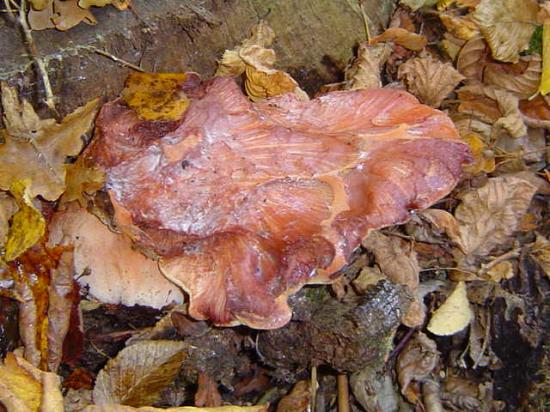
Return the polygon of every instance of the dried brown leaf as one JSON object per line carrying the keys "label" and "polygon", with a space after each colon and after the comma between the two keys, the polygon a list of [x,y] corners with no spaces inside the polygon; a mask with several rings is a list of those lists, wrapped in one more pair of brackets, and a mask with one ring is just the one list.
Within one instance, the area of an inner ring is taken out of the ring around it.
{"label": "dried brown leaf", "polygon": [[[418,288],[419,280],[420,267],[418,263],[416,252],[412,249],[411,245],[399,238],[394,236],[387,236],[378,231],[371,231],[367,237],[363,240],[363,246],[374,254],[376,262],[384,275],[388,277],[392,282],[408,286],[417,300],[416,293]],[[405,314],[403,321],[407,326],[414,327],[422,323],[424,317],[420,315],[419,310],[423,308],[420,303],[415,305],[411,305],[410,312]]]}
{"label": "dried brown leaf", "polygon": [[6,129],[0,129],[0,133],[4,138],[4,143],[0,145],[0,188],[7,191],[15,180],[31,179],[30,196],[35,197],[39,195],[48,200],[55,200],[65,191],[65,159],[69,156],[77,155],[84,145],[80,137],[91,128],[98,104],[98,100],[91,101],[65,117],[60,124],[53,119],[40,120],[31,106],[26,100],[19,102],[16,91],[2,82],[2,101]]}
{"label": "dried brown leaf", "polygon": [[483,73],[486,65],[490,58],[489,55],[489,49],[487,44],[482,37],[476,36],[465,43],[460,52],[457,59],[457,70],[467,78],[476,80],[481,82],[483,79]]}
{"label": "dried brown leaf", "polygon": [[481,31],[491,48],[493,57],[498,60],[506,62],[517,63],[519,60],[519,53],[528,48],[529,42],[537,24],[537,14],[540,9],[536,0],[503,0],[499,1],[489,0],[482,0],[473,14],[473,19],[478,25]]}
{"label": "dried brown leaf", "polygon": [[489,269],[485,273],[490,280],[494,282],[499,282],[504,279],[511,279],[515,275],[513,266],[510,261],[503,261],[493,266]]}
{"label": "dried brown leaf", "polygon": [[63,1],[59,0],[54,0],[54,15],[51,19],[56,29],[63,31],[68,30],[82,22],[86,23],[90,25],[95,25],[97,22],[93,14],[88,10],[83,8],[78,5],[78,0],[67,0]]}
{"label": "dried brown leaf", "polygon": [[445,13],[440,13],[439,16],[440,20],[448,31],[458,38],[464,40],[469,40],[475,37],[480,35],[479,29],[473,21],[469,15],[465,16],[455,16],[451,14]]}
{"label": "dried brown leaf", "polygon": [[381,34],[372,38],[369,43],[370,45],[374,45],[380,42],[392,42],[396,44],[400,45],[410,50],[419,51],[423,49],[427,45],[427,40],[425,36],[414,33],[407,30],[403,28],[397,27],[393,27],[386,30]]}
{"label": "dried brown leaf", "polygon": [[382,67],[387,60],[391,52],[391,47],[387,44],[380,44],[372,46],[364,42],[358,47],[357,57],[350,68],[346,72],[347,89],[358,89],[382,87],[380,75]]}
{"label": "dried brown leaf", "polygon": [[296,383],[292,389],[290,393],[283,397],[279,402],[277,406],[277,412],[306,412],[310,410],[311,406],[310,404],[311,400],[311,391],[310,384],[307,380],[303,380]]}
{"label": "dried brown leaf", "polygon": [[153,404],[159,400],[160,394],[175,378],[186,355],[184,350],[187,344],[179,341],[156,340],[158,341],[146,341],[138,342],[120,351],[116,357],[108,361],[107,365],[98,373],[93,393],[93,399],[96,404],[109,404],[118,403],[133,406],[144,406]]}
{"label": "dried brown leaf", "polygon": [[474,176],[480,173],[492,173],[495,169],[495,156],[493,151],[489,149],[482,137],[475,133],[470,133],[462,138],[469,144],[473,158],[473,162],[465,166],[464,170],[468,173]]}
{"label": "dried brown leaf", "polygon": [[8,412],[63,412],[63,398],[59,387],[60,383],[59,377],[55,374],[41,371],[35,368],[21,357],[13,353],[8,353],[3,363],[0,363],[0,404],[6,408]]}
{"label": "dried brown leaf", "polygon": [[412,381],[420,381],[426,378],[436,366],[439,360],[439,353],[437,349],[436,343],[421,332],[417,332],[415,336],[408,342],[399,356],[396,365],[398,380],[401,387],[401,393],[406,394],[409,386]]}
{"label": "dried brown leaf", "polygon": [[270,73],[255,69],[253,66],[247,65],[245,71],[246,75],[245,82],[245,89],[249,97],[254,101],[260,100],[287,93],[291,93],[300,88],[292,77],[286,73],[278,70]]}
{"label": "dried brown leaf", "polygon": [[427,220],[436,228],[446,233],[447,236],[454,242],[458,244],[460,240],[459,228],[458,223],[453,215],[448,212],[444,210],[436,209],[428,209],[420,212],[421,217]]}
{"label": "dried brown leaf", "polygon": [[493,125],[493,137],[498,137],[502,129],[506,130],[511,136],[516,138],[527,135],[527,129],[519,108],[519,99],[513,94],[494,86],[485,86],[483,90],[486,96],[494,100],[497,104],[502,115]]}
{"label": "dried brown leaf", "polygon": [[531,246],[530,254],[537,260],[548,277],[550,278],[550,242],[546,238],[539,234],[537,234],[535,242]]}
{"label": "dried brown leaf", "polygon": [[429,7],[434,5],[439,1],[437,0],[400,0],[400,4],[402,4],[408,7],[413,11],[415,11],[423,7]]}
{"label": "dried brown leaf", "polygon": [[453,335],[467,327],[472,319],[473,313],[468,300],[465,282],[460,281],[445,301],[432,315],[427,328],[430,332],[436,335],[443,336]]}
{"label": "dried brown leaf", "polygon": [[521,99],[526,99],[532,96],[536,93],[539,86],[542,68],[541,63],[541,59],[539,55],[534,54],[521,57],[519,63],[511,64],[496,63],[487,65],[484,72],[483,79],[486,84],[497,86],[512,93]]}
{"label": "dried brown leaf", "polygon": [[111,405],[92,405],[87,407],[81,412],[268,412],[268,405],[248,406],[224,406],[208,408],[192,407],[186,406],[182,407],[166,408],[145,407],[137,408],[121,405]]}
{"label": "dried brown leaf", "polygon": [[204,372],[200,372],[199,374],[197,386],[198,386],[197,392],[195,394],[195,406],[205,407],[211,407],[220,406],[223,404],[223,400],[219,391],[217,383]]}
{"label": "dried brown leaf", "polygon": [[455,211],[455,217],[459,223],[460,241],[463,251],[472,258],[487,256],[495,247],[504,243],[516,230],[523,215],[526,211],[537,188],[525,179],[512,175],[505,175],[500,177],[490,178],[483,187],[468,192],[462,196],[462,202]]}
{"label": "dried brown leaf", "polygon": [[44,7],[40,9],[31,8],[28,12],[27,17],[30,28],[37,31],[46,29],[55,28],[55,24],[53,23],[52,19],[55,15],[53,8],[53,0],[44,1]]}
{"label": "dried brown leaf", "polygon": [[444,63],[431,57],[431,55],[426,55],[421,57],[410,59],[400,66],[398,72],[398,77],[404,80],[408,90],[417,97],[424,103],[436,108],[440,106],[442,102],[455,88],[464,78],[460,73],[456,71],[450,63]]}
{"label": "dried brown leaf", "polygon": [[91,166],[87,166],[83,160],[80,157],[75,163],[66,165],[66,189],[60,200],[63,203],[67,203],[73,201],[78,201],[83,208],[86,204],[86,199],[84,198],[84,194],[91,195],[103,187],[105,180],[105,172],[97,165]]}
{"label": "dried brown leaf", "polygon": [[386,278],[382,273],[378,267],[369,267],[367,266],[362,269],[360,273],[352,282],[353,287],[359,294],[363,294],[367,292],[370,286],[377,284],[381,280]]}

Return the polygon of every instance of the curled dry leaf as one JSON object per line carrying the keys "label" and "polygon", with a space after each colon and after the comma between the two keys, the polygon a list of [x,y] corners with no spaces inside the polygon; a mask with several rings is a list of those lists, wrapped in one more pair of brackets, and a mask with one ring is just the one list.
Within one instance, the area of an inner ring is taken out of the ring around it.
{"label": "curled dry leaf", "polygon": [[455,288],[445,301],[432,315],[427,328],[430,332],[436,335],[443,336],[453,335],[468,326],[473,317],[473,313],[468,300],[466,286],[462,281],[457,284]]}
{"label": "curled dry leaf", "polygon": [[456,71],[450,63],[444,63],[435,59],[430,54],[416,58],[410,59],[401,65],[398,70],[398,77],[404,80],[408,90],[416,96],[424,103],[436,108],[440,106],[442,102],[455,88],[464,78],[460,73]]}
{"label": "curled dry leaf", "polygon": [[4,139],[4,143],[0,145],[0,188],[7,191],[14,181],[30,179],[29,192],[31,199],[39,195],[48,200],[55,200],[65,191],[65,161],[68,156],[75,156],[81,151],[83,144],[81,136],[90,130],[97,109],[98,100],[91,101],[65,117],[60,124],[53,119],[40,120],[31,105],[24,100],[19,102],[16,91],[2,82],[2,104],[6,129],[0,129],[0,134]]}
{"label": "curled dry leaf", "polygon": [[399,27],[394,27],[386,30],[381,34],[370,39],[370,45],[374,45],[381,42],[392,42],[414,51],[420,51],[426,46],[427,40],[425,36],[414,33]]}
{"label": "curled dry leaf", "polygon": [[497,246],[503,244],[517,228],[522,217],[526,211],[537,188],[527,180],[513,175],[505,175],[500,177],[490,178],[485,186],[468,192],[462,196],[462,202],[455,211],[455,217],[459,223],[460,243],[464,252],[474,258],[486,256]]}
{"label": "curled dry leaf", "polygon": [[132,72],[128,77],[124,88],[122,92],[122,97],[127,104],[131,107],[142,120],[151,121],[171,121],[180,119],[190,103],[184,91],[186,83],[191,80],[187,74],[183,73],[148,73]]}
{"label": "curled dry leaf", "polygon": [[179,288],[163,277],[159,270],[156,262],[133,249],[131,241],[123,235],[112,232],[93,215],[75,205],[69,205],[67,210],[56,213],[49,226],[49,243],[54,244],[70,245],[74,247],[74,271],[78,276],[88,271],[88,276],[81,276],[77,279],[82,285],[88,287],[91,296],[103,302],[116,304],[121,303],[128,306],[137,304],[160,308],[171,303],[181,303],[183,297]]}
{"label": "curled dry leaf", "polygon": [[179,371],[186,354],[184,350],[187,344],[180,341],[156,340],[158,341],[146,341],[138,342],[120,351],[115,358],[110,359],[104,368],[98,373],[93,391],[93,399],[95,404],[122,404],[136,407],[151,405],[158,401],[162,390],[172,383]]}
{"label": "curled dry leaf", "polygon": [[440,20],[448,31],[458,38],[464,40],[469,40],[480,35],[479,29],[476,24],[472,21],[471,17],[467,15],[462,17],[446,13],[440,13],[439,16]]}
{"label": "curled dry leaf", "polygon": [[30,180],[27,179],[13,182],[9,190],[17,203],[18,211],[13,215],[5,246],[5,259],[8,263],[18,257],[40,240],[45,233],[46,223],[42,213],[33,205],[31,196],[29,194]]}
{"label": "curled dry leaf", "polygon": [[436,209],[428,209],[419,213],[420,215],[427,220],[436,228],[442,231],[454,242],[458,244],[460,243],[460,235],[458,222],[456,221],[455,217],[448,212],[444,210]]}
{"label": "curled dry leaf", "polygon": [[285,72],[278,70],[270,72],[265,72],[257,69],[247,64],[245,71],[245,89],[248,95],[253,101],[257,101],[287,93],[291,93],[300,88],[299,87],[295,80]]}
{"label": "curled dry leaf", "polygon": [[519,60],[519,53],[529,47],[529,42],[537,24],[537,14],[539,10],[538,2],[535,0],[503,0],[499,1],[489,0],[482,0],[472,15],[474,20],[477,24],[492,50],[492,54],[495,59],[506,62],[517,63]]}
{"label": "curled dry leaf", "polygon": [[2,363],[0,363],[0,404],[10,412],[63,412],[63,398],[60,389],[60,380],[57,374],[48,372],[44,372],[34,367],[28,362],[18,355],[14,353],[8,353]]}
{"label": "curled dry leaf", "polygon": [[492,133],[494,138],[499,137],[501,128],[505,130],[513,137],[518,138],[527,134],[527,127],[524,122],[523,118],[519,109],[519,99],[511,93],[497,87],[491,86],[485,86],[483,89],[485,95],[494,100],[497,104],[502,116],[494,122]]}
{"label": "curled dry leaf", "polygon": [[495,156],[493,151],[489,149],[482,137],[476,133],[469,133],[463,137],[463,140],[467,142],[472,152],[473,158],[473,162],[465,166],[464,170],[468,173],[474,176],[480,173],[492,173],[495,169]]}
{"label": "curled dry leaf", "polygon": [[548,277],[550,278],[550,242],[546,238],[539,234],[537,234],[536,240],[531,246],[530,252],[533,257],[537,260]]}
{"label": "curled dry leaf", "polygon": [[354,90],[355,89],[363,89],[380,87],[382,86],[380,75],[382,67],[385,63],[391,53],[391,46],[387,44],[379,44],[372,46],[365,42],[358,47],[357,57],[350,68],[346,72],[346,89]]}
{"label": "curled dry leaf", "polygon": [[436,343],[423,333],[419,331],[415,335],[407,344],[399,355],[396,366],[398,379],[402,394],[408,394],[407,389],[412,381],[421,381],[427,377],[436,366],[439,360],[439,353],[437,349]]}

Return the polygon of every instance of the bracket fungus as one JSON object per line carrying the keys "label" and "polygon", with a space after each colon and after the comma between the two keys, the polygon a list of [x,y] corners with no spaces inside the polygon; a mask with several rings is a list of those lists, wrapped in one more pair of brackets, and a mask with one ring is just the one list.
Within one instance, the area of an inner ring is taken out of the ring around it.
{"label": "bracket fungus", "polygon": [[183,87],[190,102],[186,112],[176,121],[143,121],[121,98],[104,105],[96,122],[96,135],[85,153],[86,158],[102,166],[107,174],[106,184],[118,227],[139,246],[157,254],[162,273],[190,295],[190,315],[198,319],[209,319],[218,325],[246,324],[254,328],[271,329],[283,326],[292,318],[286,298],[306,284],[331,283],[369,230],[407,221],[413,210],[426,208],[450,192],[460,177],[462,164],[469,159],[469,149],[460,139],[452,122],[444,113],[421,104],[411,95],[400,90],[378,89],[333,92],[306,102],[290,93],[252,104],[232,79],[223,77],[201,82],[192,74]]}

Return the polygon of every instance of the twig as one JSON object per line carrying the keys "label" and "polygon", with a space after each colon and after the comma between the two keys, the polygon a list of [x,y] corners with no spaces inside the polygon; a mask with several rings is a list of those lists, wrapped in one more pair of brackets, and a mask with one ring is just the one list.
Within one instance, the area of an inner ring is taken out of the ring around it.
{"label": "twig", "polygon": [[490,338],[491,314],[491,309],[490,305],[487,311],[487,312],[484,338],[481,349],[477,357],[474,362],[472,369],[476,369],[481,361],[489,343]]}
{"label": "twig", "polygon": [[39,55],[38,50],[32,36],[32,31],[28,25],[26,9],[26,0],[22,0],[19,7],[19,16],[18,20],[23,32],[29,51],[37,66],[41,76],[44,86],[46,98],[46,105],[55,112],[55,108],[56,98],[53,93],[47,70],[46,64]]}
{"label": "twig", "polygon": [[310,389],[311,395],[310,393],[311,401],[311,407],[310,409],[312,412],[316,410],[316,396],[318,387],[317,374],[317,370],[316,366],[313,366],[311,370],[311,378]]}
{"label": "twig", "polygon": [[132,69],[139,72],[145,72],[142,68],[124,60],[110,53],[92,46],[89,49],[94,52],[105,57],[107,57],[114,61]]}
{"label": "twig", "polygon": [[486,264],[483,264],[481,268],[478,272],[478,275],[481,276],[485,274],[493,267],[502,262],[515,257],[519,256],[519,254],[521,250],[521,248],[516,248],[499,256],[495,258],[490,262]]}
{"label": "twig", "polygon": [[369,18],[365,10],[363,0],[358,0],[361,13],[363,19],[366,37],[367,42],[370,42],[371,37],[370,33],[369,24]]}
{"label": "twig", "polygon": [[348,380],[347,375],[343,374],[339,374],[337,378],[337,382],[338,404],[338,412],[350,412],[349,397],[349,393]]}

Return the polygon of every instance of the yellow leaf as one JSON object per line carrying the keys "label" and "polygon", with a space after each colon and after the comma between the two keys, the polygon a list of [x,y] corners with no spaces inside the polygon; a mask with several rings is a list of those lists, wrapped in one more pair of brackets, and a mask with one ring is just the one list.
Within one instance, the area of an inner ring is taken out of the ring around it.
{"label": "yellow leaf", "polygon": [[81,137],[90,129],[97,110],[98,99],[91,101],[65,117],[60,124],[53,119],[40,120],[29,103],[24,100],[20,103],[14,89],[2,82],[2,102],[6,129],[0,129],[0,135],[4,138],[4,143],[0,145],[0,189],[9,190],[14,181],[30,179],[29,196],[33,198],[39,195],[50,201],[56,200],[65,190],[65,161],[68,156],[75,156],[81,151],[83,144]]}
{"label": "yellow leaf", "polygon": [[20,210],[13,216],[6,243],[6,250],[5,257],[6,261],[10,261],[18,257],[37,242],[44,235],[46,224],[41,212],[33,206],[29,191],[30,180],[21,180],[13,183],[10,189],[10,191],[16,200]]}
{"label": "yellow leaf", "polygon": [[74,164],[69,164],[65,166],[67,174],[66,175],[66,189],[61,199],[62,204],[77,200],[83,207],[86,205],[86,201],[82,194],[92,194],[103,187],[105,180],[105,173],[100,167],[96,165],[88,167],[80,157]]}
{"label": "yellow leaf", "polygon": [[138,116],[142,119],[148,121],[171,121],[180,119],[185,112],[189,104],[189,100],[182,89],[187,77],[186,73],[142,73],[134,72],[129,75],[122,96],[128,105],[135,110]]}
{"label": "yellow leaf", "polygon": [[3,363],[0,363],[0,403],[7,408],[8,411],[27,412],[63,412],[63,399],[59,387],[59,378],[55,373],[42,372],[14,353],[8,353]]}
{"label": "yellow leaf", "polygon": [[473,157],[473,162],[464,166],[464,170],[471,175],[476,175],[483,172],[490,173],[494,171],[495,167],[495,160],[494,153],[490,150],[488,148],[483,139],[476,133],[469,133],[462,138],[470,147]]}
{"label": "yellow leaf", "polygon": [[47,0],[29,0],[30,3],[33,9],[37,10],[41,10],[45,8],[48,4],[51,1]]}
{"label": "yellow leaf", "polygon": [[493,57],[498,60],[515,63],[519,61],[519,53],[528,48],[529,42],[537,24],[537,14],[540,9],[536,0],[482,0],[476,9],[472,16],[491,48]]}
{"label": "yellow leaf", "polygon": [[465,40],[469,40],[479,34],[479,30],[473,21],[467,16],[461,17],[450,15],[452,14],[441,13],[439,16],[441,21],[447,30],[455,36],[460,39]]}
{"label": "yellow leaf", "polygon": [[297,87],[296,82],[286,73],[282,71],[275,71],[272,73],[268,73],[255,69],[253,66],[247,65],[246,70],[245,89],[249,97],[254,101],[271,97],[290,92],[294,92]]}
{"label": "yellow leaf", "polygon": [[473,316],[468,299],[465,283],[461,281],[445,301],[433,314],[428,325],[427,329],[435,335],[444,336],[452,335],[464,329],[470,322]]}
{"label": "yellow leaf", "polygon": [[543,28],[543,66],[542,70],[541,81],[539,90],[542,95],[547,95],[550,91],[550,20],[545,20]]}
{"label": "yellow leaf", "polygon": [[420,51],[425,47],[427,43],[427,39],[425,36],[414,33],[402,28],[395,27],[388,29],[381,34],[371,39],[369,43],[372,45],[376,44],[380,42],[390,41],[402,46],[408,49],[415,51]]}
{"label": "yellow leaf", "polygon": [[128,8],[131,4],[131,0],[79,0],[77,5],[82,8],[87,9],[93,6],[98,7],[103,7],[110,4],[117,8],[119,10],[124,10]]}

